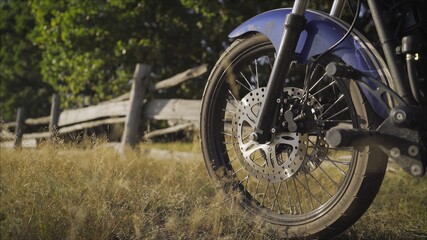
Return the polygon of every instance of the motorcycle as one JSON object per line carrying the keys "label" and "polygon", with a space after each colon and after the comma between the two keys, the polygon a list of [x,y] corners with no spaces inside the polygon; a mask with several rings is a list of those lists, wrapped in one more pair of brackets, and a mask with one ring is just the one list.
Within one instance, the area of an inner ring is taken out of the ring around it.
{"label": "motorcycle", "polygon": [[[358,0],[356,5],[344,0],[334,0],[329,13],[308,10],[309,0],[295,0],[292,8],[278,9],[263,13],[248,20],[230,33],[229,37],[235,41],[224,52],[211,72],[203,95],[200,132],[202,150],[208,173],[220,191],[227,196],[232,196],[244,212],[272,228],[282,238],[328,238],[338,234],[354,224],[368,208],[380,188],[389,158],[397,162],[406,172],[418,178],[425,174],[427,164],[425,155],[426,141],[426,79],[427,22],[422,12],[427,10],[427,4],[420,0]],[[361,18],[372,20],[379,44],[373,45],[356,27]],[[350,25],[339,18],[348,7],[354,16]]]}

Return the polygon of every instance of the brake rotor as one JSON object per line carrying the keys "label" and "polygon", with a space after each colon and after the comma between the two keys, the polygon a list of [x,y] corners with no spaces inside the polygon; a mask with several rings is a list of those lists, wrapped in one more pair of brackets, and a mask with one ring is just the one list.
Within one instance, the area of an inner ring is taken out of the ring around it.
{"label": "brake rotor", "polygon": [[[265,98],[265,92],[266,88],[259,88],[247,94],[240,102],[233,117],[232,126],[232,135],[237,137],[233,139],[233,144],[234,148],[240,150],[237,153],[239,161],[250,174],[256,178],[265,180],[269,182],[279,182],[287,179],[297,173],[303,163],[307,153],[308,139],[307,134],[286,132],[274,134],[270,142],[261,144],[249,137],[254,132],[261,104]],[[302,97],[301,92],[298,91],[299,94],[291,97]]]}

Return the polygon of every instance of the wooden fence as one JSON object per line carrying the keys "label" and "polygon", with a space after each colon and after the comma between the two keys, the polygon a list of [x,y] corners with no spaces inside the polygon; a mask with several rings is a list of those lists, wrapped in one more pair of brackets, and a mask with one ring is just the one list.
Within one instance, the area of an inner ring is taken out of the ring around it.
{"label": "wooden fence", "polygon": [[[121,139],[120,149],[123,150],[126,145],[134,147],[137,142],[138,130],[142,120],[170,120],[180,123],[165,129],[152,131],[145,134],[143,138],[149,138],[198,126],[200,108],[201,104],[200,100],[170,99],[152,99],[148,100],[144,98],[148,91],[157,91],[176,86],[184,82],[201,76],[207,72],[207,64],[190,69],[165,80],[152,84],[150,80],[150,66],[142,64],[137,64],[133,78],[132,87],[130,92],[114,99],[91,106],[75,109],[65,109],[61,112],[59,108],[60,102],[59,97],[56,93],[52,97],[51,111],[49,116],[38,118],[25,118],[25,114],[23,109],[18,109],[16,122],[8,123],[4,123],[0,133],[1,145],[4,147],[35,147],[39,139],[48,139],[60,135],[99,126],[120,123],[124,123],[124,128]],[[49,131],[43,132],[27,133],[23,133],[24,125],[46,125]],[[10,129],[14,129],[14,133],[11,132]]]}

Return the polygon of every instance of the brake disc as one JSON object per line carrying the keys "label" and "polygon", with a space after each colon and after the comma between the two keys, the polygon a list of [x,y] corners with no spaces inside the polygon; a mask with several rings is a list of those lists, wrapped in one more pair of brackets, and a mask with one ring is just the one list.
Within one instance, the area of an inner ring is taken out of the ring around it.
{"label": "brake disc", "polygon": [[233,117],[232,126],[233,144],[234,148],[238,149],[237,153],[239,161],[250,174],[256,178],[265,180],[271,182],[279,182],[289,178],[297,173],[304,161],[307,151],[308,139],[307,134],[293,133],[288,132],[278,133],[273,136],[270,142],[261,144],[249,137],[255,130],[256,124],[260,107],[265,97],[265,88],[259,88],[247,94],[240,102]]}

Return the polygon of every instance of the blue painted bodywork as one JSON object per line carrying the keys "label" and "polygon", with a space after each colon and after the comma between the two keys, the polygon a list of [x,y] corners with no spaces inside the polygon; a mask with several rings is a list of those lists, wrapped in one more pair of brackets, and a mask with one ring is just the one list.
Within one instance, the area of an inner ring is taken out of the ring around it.
{"label": "blue painted bodywork", "polygon": [[[321,54],[338,41],[346,34],[348,27],[338,20],[326,14],[308,10],[305,15],[307,23],[303,32],[302,32],[298,42],[295,55],[298,62],[303,64],[312,57]],[[360,71],[388,84],[391,79],[389,72],[382,58],[365,37],[357,31],[353,31],[340,45],[330,53],[340,58],[347,64]],[[277,9],[256,16],[246,21],[229,34],[229,38],[236,38],[250,32],[258,32],[263,34],[268,37],[273,44],[277,51],[279,47],[284,29],[284,24],[286,16],[291,12],[291,9]],[[379,107],[375,98],[365,90],[362,89],[376,112],[382,117],[386,119],[387,115],[386,110]]]}

